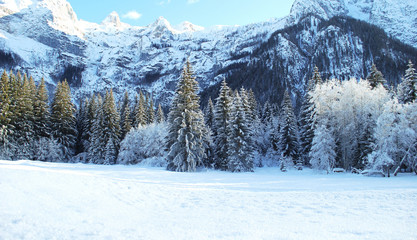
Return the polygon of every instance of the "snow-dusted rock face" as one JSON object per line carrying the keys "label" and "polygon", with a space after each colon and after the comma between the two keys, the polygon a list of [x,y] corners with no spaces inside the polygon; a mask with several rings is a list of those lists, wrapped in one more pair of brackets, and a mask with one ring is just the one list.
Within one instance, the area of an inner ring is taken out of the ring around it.
{"label": "snow-dusted rock face", "polygon": [[288,21],[289,24],[297,22],[308,14],[314,14],[326,20],[327,20],[335,16],[349,16],[373,24],[382,28],[389,34],[407,44],[417,47],[417,1],[413,0],[296,0],[293,5],[291,11]]}
{"label": "snow-dusted rock face", "polygon": [[[155,22],[144,27],[131,26],[121,22],[117,13],[113,12],[99,24],[86,22],[78,19],[69,3],[64,0],[0,0],[0,56],[9,54],[13,57],[4,57],[0,61],[0,68],[18,67],[30,73],[37,81],[44,77],[52,87],[59,80],[67,78],[73,88],[74,98],[79,99],[94,92],[102,92],[113,87],[115,93],[121,95],[125,90],[134,93],[141,89],[150,93],[164,105],[168,105],[185,60],[190,59],[203,92],[209,92],[225,77],[234,77],[233,70],[243,72],[261,62],[266,69],[279,73],[280,87],[290,87],[296,93],[302,93],[306,79],[310,76],[310,69],[319,62],[327,77],[352,75],[359,76],[366,75],[366,68],[373,60],[373,54],[367,54],[364,42],[355,32],[348,32],[333,24],[323,27],[328,20],[335,16],[349,16],[375,24],[402,41],[416,46],[416,2],[408,0],[395,4],[390,0],[296,0],[288,17],[245,26],[217,26],[205,29],[188,22],[173,27],[164,17],[158,18]],[[399,59],[405,57],[396,50],[388,57],[394,59],[395,64],[399,64]],[[258,93],[263,95],[262,87],[253,82],[245,86],[258,87]],[[242,79],[233,86],[237,87],[250,79]],[[269,99],[268,95],[260,99]]]}

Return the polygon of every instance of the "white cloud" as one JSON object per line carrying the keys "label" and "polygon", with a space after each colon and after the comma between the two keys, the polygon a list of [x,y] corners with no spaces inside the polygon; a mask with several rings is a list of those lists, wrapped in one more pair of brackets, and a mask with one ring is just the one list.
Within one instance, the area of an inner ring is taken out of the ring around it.
{"label": "white cloud", "polygon": [[189,4],[193,4],[198,2],[201,0],[187,0],[188,5]]}
{"label": "white cloud", "polygon": [[164,5],[172,3],[171,2],[171,0],[166,0],[159,2],[159,5],[163,6]]}
{"label": "white cloud", "polygon": [[124,18],[136,20],[140,18],[143,15],[134,10],[133,10],[131,11],[130,11],[122,16]]}

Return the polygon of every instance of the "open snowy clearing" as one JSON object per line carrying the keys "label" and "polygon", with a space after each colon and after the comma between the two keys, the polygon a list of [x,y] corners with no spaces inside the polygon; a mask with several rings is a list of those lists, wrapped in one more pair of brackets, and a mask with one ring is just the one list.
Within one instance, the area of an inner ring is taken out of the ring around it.
{"label": "open snowy clearing", "polygon": [[394,178],[371,178],[348,174],[319,175],[309,170],[282,173],[276,168],[257,169],[255,173],[245,173],[241,174],[213,171],[193,173],[182,173],[168,172],[161,168],[148,168],[136,166],[106,166],[18,161],[0,161],[0,239],[402,239],[417,239],[417,177],[411,174],[404,174]]}

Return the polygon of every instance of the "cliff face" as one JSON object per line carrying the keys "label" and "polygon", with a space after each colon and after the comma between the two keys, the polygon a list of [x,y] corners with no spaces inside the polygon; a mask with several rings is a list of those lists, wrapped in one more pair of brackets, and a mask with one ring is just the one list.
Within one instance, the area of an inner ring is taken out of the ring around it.
{"label": "cliff face", "polygon": [[175,27],[162,17],[146,27],[135,27],[121,22],[117,14],[113,12],[101,24],[89,23],[78,19],[68,2],[64,0],[0,0],[0,68],[19,68],[30,73],[37,81],[43,76],[51,87],[58,81],[67,78],[73,88],[74,98],[78,99],[95,92],[102,92],[112,87],[117,94],[127,91],[134,93],[141,89],[150,93],[164,105],[168,105],[185,60],[190,59],[205,97],[217,95],[216,89],[219,82],[226,77],[233,87],[245,86],[253,88],[261,100],[279,101],[279,93],[285,88],[291,89],[294,101],[303,94],[305,82],[310,77],[312,68],[317,64],[326,78],[366,77],[370,65],[374,61],[391,83],[397,84],[408,59],[417,60],[416,50],[406,44],[417,45],[416,3],[406,0],[395,4],[390,0],[333,0],[295,1],[289,16],[267,22],[243,26],[214,27],[206,29],[187,22]]}

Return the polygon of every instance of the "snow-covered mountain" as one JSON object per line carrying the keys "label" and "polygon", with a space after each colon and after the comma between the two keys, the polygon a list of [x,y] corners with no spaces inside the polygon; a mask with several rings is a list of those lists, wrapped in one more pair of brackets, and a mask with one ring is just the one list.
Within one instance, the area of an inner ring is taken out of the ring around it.
{"label": "snow-covered mountain", "polygon": [[[6,68],[19,68],[28,72],[38,80],[43,76],[52,87],[59,80],[67,78],[73,88],[73,95],[77,99],[95,92],[102,92],[110,88],[120,94],[127,90],[133,93],[141,89],[150,93],[164,104],[168,104],[186,58],[191,61],[205,96],[213,95],[217,85],[224,77],[230,78],[235,87],[242,85],[254,87],[260,95],[267,82],[251,81],[254,69],[266,69],[280,74],[271,77],[275,85],[291,88],[294,96],[302,94],[306,79],[310,76],[312,67],[316,64],[322,68],[326,77],[351,75],[364,76],[371,62],[375,60],[377,52],[385,51],[390,64],[398,68],[409,58],[415,59],[414,51],[405,51],[393,44],[368,51],[367,43],[356,29],[345,30],[346,25],[363,24],[345,20],[345,25],[335,22],[335,16],[356,18],[378,26],[394,37],[417,48],[417,2],[410,0],[404,0],[394,5],[394,0],[296,0],[288,17],[244,26],[217,26],[207,29],[185,22],[179,26],[173,26],[163,17],[158,18],[155,22],[145,27],[131,26],[121,22],[117,13],[113,12],[99,24],[79,20],[68,2],[64,0],[0,0],[0,66]],[[272,93],[260,99],[271,99]],[[239,74],[251,79],[238,79]],[[399,78],[397,72],[391,75]]]}

